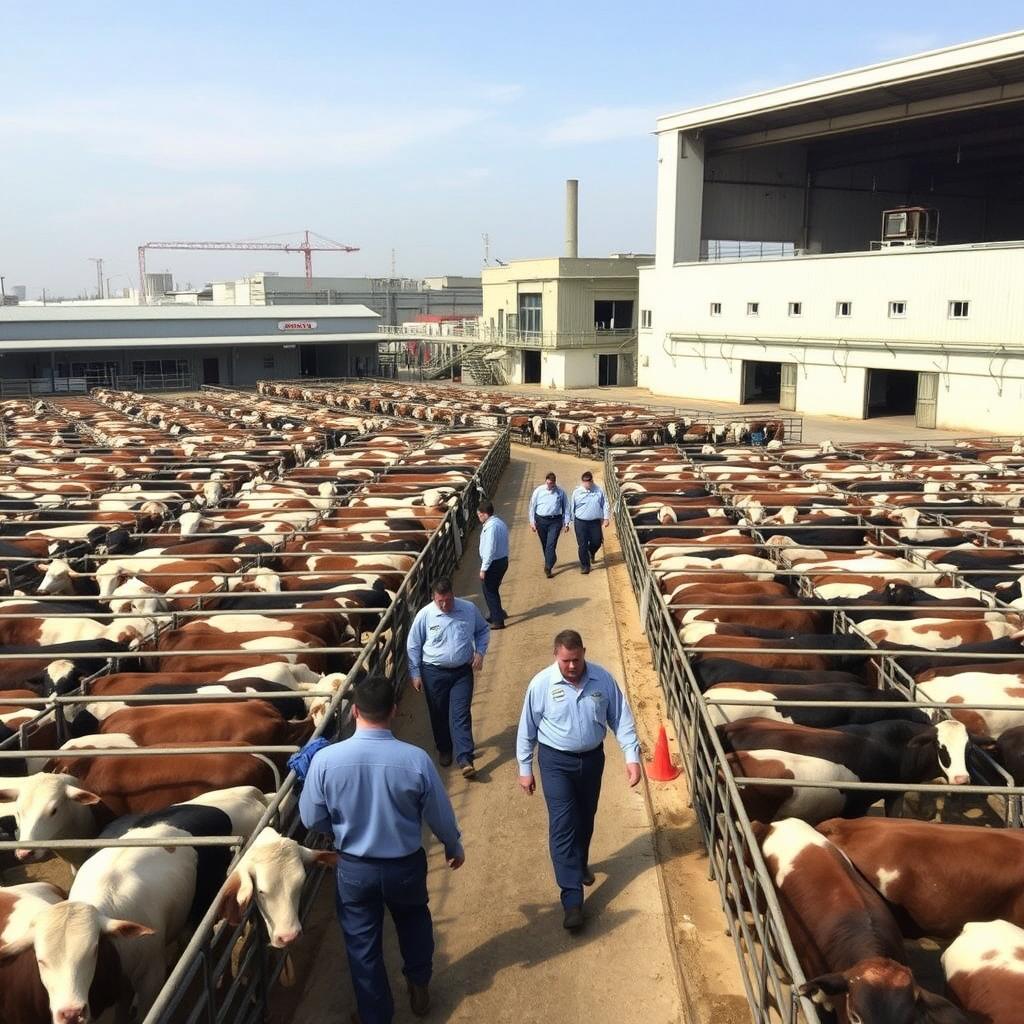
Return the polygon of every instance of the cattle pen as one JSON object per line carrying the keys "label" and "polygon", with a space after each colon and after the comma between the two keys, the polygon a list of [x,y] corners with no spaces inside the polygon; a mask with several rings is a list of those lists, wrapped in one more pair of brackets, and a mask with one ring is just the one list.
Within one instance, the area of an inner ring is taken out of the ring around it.
{"label": "cattle pen", "polygon": [[[338,737],[348,726],[348,689],[357,675],[380,670],[404,679],[404,640],[414,609],[426,599],[430,580],[453,571],[482,496],[492,493],[509,457],[508,431],[474,431],[439,425],[399,425],[389,418],[309,425],[307,415],[278,432],[221,416],[197,417],[180,403],[106,391],[69,403],[4,403],[7,518],[0,528],[8,595],[0,609],[6,645],[44,620],[35,648],[0,649],[0,664],[17,665],[27,689],[0,695],[8,734],[0,754],[6,766],[70,757],[61,744],[83,706],[102,720],[104,706],[226,706],[224,702],[253,702],[251,685],[234,692],[99,692],[105,682],[135,670],[156,680],[168,656],[184,667],[202,663],[212,679],[211,658],[248,666],[280,661],[282,680],[296,663],[335,671],[302,673],[304,687],[278,682],[259,689],[259,701],[320,703],[317,724],[306,735]],[[235,926],[220,923],[221,893],[205,910],[162,990],[144,1014],[146,1020],[261,1020],[270,988],[286,963],[285,951],[267,949],[255,907]],[[91,749],[72,737],[74,763],[173,758],[185,763],[211,756],[252,759],[265,769],[260,787],[272,795],[252,834],[168,840],[163,846],[226,847],[238,858],[271,823],[287,838],[300,830],[291,793],[295,777],[282,766],[297,744],[235,743],[140,743],[127,749]],[[401,550],[400,570],[384,573],[370,599],[354,595],[332,613],[351,638],[310,634],[304,642],[282,644],[274,635],[275,616],[299,627],[325,617],[313,604],[336,591],[367,593],[366,575],[350,570],[314,572],[315,559],[378,566],[388,546]],[[28,838],[0,842],[0,852],[153,846],[144,839]],[[246,618],[266,629],[258,656],[245,654],[217,624]],[[80,626],[84,618],[102,628],[97,635],[126,630],[116,642],[53,644],[63,624]],[[149,544],[175,553],[163,574],[137,553]],[[44,458],[68,461],[57,488],[44,467]],[[311,871],[300,900],[305,913],[321,880]],[[213,633],[213,643],[199,644],[195,626]],[[435,487],[422,482],[437,466]],[[186,637],[184,645],[167,646],[174,636]]]}
{"label": "cattle pen", "polygon": [[[802,993],[808,981],[752,824],[757,812],[749,793],[863,793],[867,805],[908,796],[943,801],[949,813],[959,800],[974,800],[973,816],[999,828],[1021,828],[1022,776],[995,761],[981,745],[969,745],[966,761],[973,785],[833,778],[767,777],[757,769],[740,774],[726,723],[747,719],[801,722],[801,711],[833,714],[892,711],[897,695],[901,712],[918,710],[936,721],[1002,712],[1024,723],[1019,695],[986,702],[984,698],[931,699],[918,667],[968,666],[983,671],[1012,665],[1020,641],[967,647],[947,640],[939,650],[909,643],[906,634],[892,642],[861,627],[868,618],[890,622],[922,614],[921,593],[951,595],[932,613],[953,622],[980,615],[1020,633],[1018,562],[1022,560],[1021,538],[1001,537],[1024,492],[1020,438],[978,440],[943,449],[901,444],[870,446],[824,444],[818,451],[780,449],[768,453],[678,448],[607,452],[606,475],[614,497],[618,535],[684,761],[685,776],[742,971],[747,996],[755,1021],[822,1021],[820,1005]],[[787,655],[822,658],[822,667],[872,670],[877,690],[866,689],[853,701],[799,698],[795,686],[779,697],[755,680],[771,678],[771,672],[743,671],[753,652],[743,634],[760,636],[767,651],[762,666],[781,664]],[[725,578],[773,581],[789,593],[771,606],[784,617],[807,613],[828,616],[817,637],[764,629],[722,629],[716,621],[753,626],[766,622],[765,598],[699,590]],[[842,571],[843,560],[870,557],[870,581]],[[996,556],[991,565],[977,567],[953,545]],[[714,695],[713,679],[751,679],[751,683],[719,684],[722,696]],[[844,579],[859,580],[852,592],[839,596]],[[706,674],[718,658],[725,675]],[[936,965],[914,962],[925,974]]]}

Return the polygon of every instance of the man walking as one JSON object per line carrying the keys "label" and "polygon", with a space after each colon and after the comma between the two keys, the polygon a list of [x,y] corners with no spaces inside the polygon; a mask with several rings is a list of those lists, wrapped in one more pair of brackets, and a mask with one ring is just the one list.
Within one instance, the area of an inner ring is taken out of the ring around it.
{"label": "man walking", "polygon": [[441,766],[451,766],[453,756],[467,779],[475,775],[471,711],[474,683],[474,672],[482,667],[489,640],[489,626],[470,601],[454,597],[451,580],[441,577],[432,586],[433,600],[416,614],[407,639],[408,670],[414,690],[425,692],[433,735]]}
{"label": "man walking", "polygon": [[537,487],[532,494],[529,505],[529,519],[531,531],[538,534],[544,555],[545,576],[552,578],[552,569],[557,560],[556,549],[560,529],[568,533],[570,517],[569,503],[565,491],[556,484],[556,475],[550,471],[545,478],[545,483]]}
{"label": "man walking", "polygon": [[554,663],[536,675],[528,686],[517,737],[520,786],[527,795],[534,794],[533,751],[537,744],[541,778],[549,819],[549,850],[564,912],[563,927],[575,931],[583,925],[583,887],[593,885],[595,878],[589,867],[589,852],[605,763],[603,743],[607,727],[612,729],[624,753],[629,787],[636,786],[641,778],[640,753],[633,717],[623,694],[611,675],[598,665],[586,662],[582,637],[574,630],[563,630],[554,639]]}
{"label": "man walking", "polygon": [[389,910],[397,931],[412,1012],[422,1018],[428,1011],[434,940],[427,888],[427,859],[420,840],[423,820],[443,845],[448,866],[455,871],[464,863],[464,853],[454,812],[439,776],[426,751],[395,739],[390,727],[397,710],[392,682],[376,674],[355,683],[353,697],[356,732],[350,739],[325,747],[312,757],[299,802],[300,816],[306,827],[332,835],[338,853],[336,904],[358,1006],[358,1024],[391,1024],[395,1008],[381,949],[384,908]]}
{"label": "man walking", "polygon": [[481,528],[479,552],[481,560],[480,578],[484,597],[489,611],[487,621],[493,629],[504,629],[507,616],[500,598],[500,585],[508,569],[509,539],[508,527],[494,512],[493,502],[485,502],[478,508],[477,515]]}
{"label": "man walking", "polygon": [[574,490],[570,503],[572,516],[578,547],[578,555],[582,574],[589,574],[592,562],[603,543],[602,525],[606,528],[609,524],[607,500],[602,488],[594,483],[592,473],[586,470],[581,476],[581,485]]}

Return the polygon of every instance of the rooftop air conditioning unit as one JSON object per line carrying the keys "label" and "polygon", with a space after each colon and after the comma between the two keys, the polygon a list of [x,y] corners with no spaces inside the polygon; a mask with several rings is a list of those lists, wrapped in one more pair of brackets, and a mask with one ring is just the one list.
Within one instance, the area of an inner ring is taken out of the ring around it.
{"label": "rooftop air conditioning unit", "polygon": [[882,235],[880,248],[936,246],[939,215],[937,209],[909,206],[882,211]]}

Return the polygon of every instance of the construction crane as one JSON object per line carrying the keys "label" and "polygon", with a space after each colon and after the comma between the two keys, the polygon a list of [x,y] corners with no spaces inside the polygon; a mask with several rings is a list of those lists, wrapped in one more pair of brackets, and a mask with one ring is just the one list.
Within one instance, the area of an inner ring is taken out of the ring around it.
{"label": "construction crane", "polygon": [[[276,242],[249,241],[229,242],[188,241],[166,242],[148,242],[138,247],[141,304],[147,304],[146,286],[146,250],[151,249],[174,250],[246,250],[303,253],[305,261],[306,289],[312,288],[312,252],[317,251],[357,252],[360,248],[339,243],[305,229],[303,241],[297,244],[288,244]],[[310,237],[319,244],[311,244]]]}

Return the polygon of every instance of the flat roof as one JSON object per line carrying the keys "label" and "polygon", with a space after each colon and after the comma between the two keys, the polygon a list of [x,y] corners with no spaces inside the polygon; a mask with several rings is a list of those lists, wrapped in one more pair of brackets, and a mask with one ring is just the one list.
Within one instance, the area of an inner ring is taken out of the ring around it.
{"label": "flat roof", "polygon": [[174,321],[214,319],[234,320],[249,319],[284,320],[297,319],[379,318],[379,314],[364,305],[359,304],[245,305],[191,305],[179,304],[135,306],[82,306],[57,304],[44,306],[0,306],[0,322],[35,322],[130,320],[161,320]]}
{"label": "flat roof", "polygon": [[132,349],[142,352],[152,349],[179,348],[212,348],[261,346],[310,345],[379,342],[386,339],[376,331],[366,332],[314,334],[298,336],[286,335],[223,336],[201,337],[97,338],[19,340],[3,341],[3,352],[90,351]]}
{"label": "flat roof", "polygon": [[830,75],[738,98],[658,117],[655,133],[679,130],[712,129],[715,141],[743,137],[748,145],[781,142],[810,135],[826,134],[960,110],[1024,101],[1024,31],[1017,31]]}

